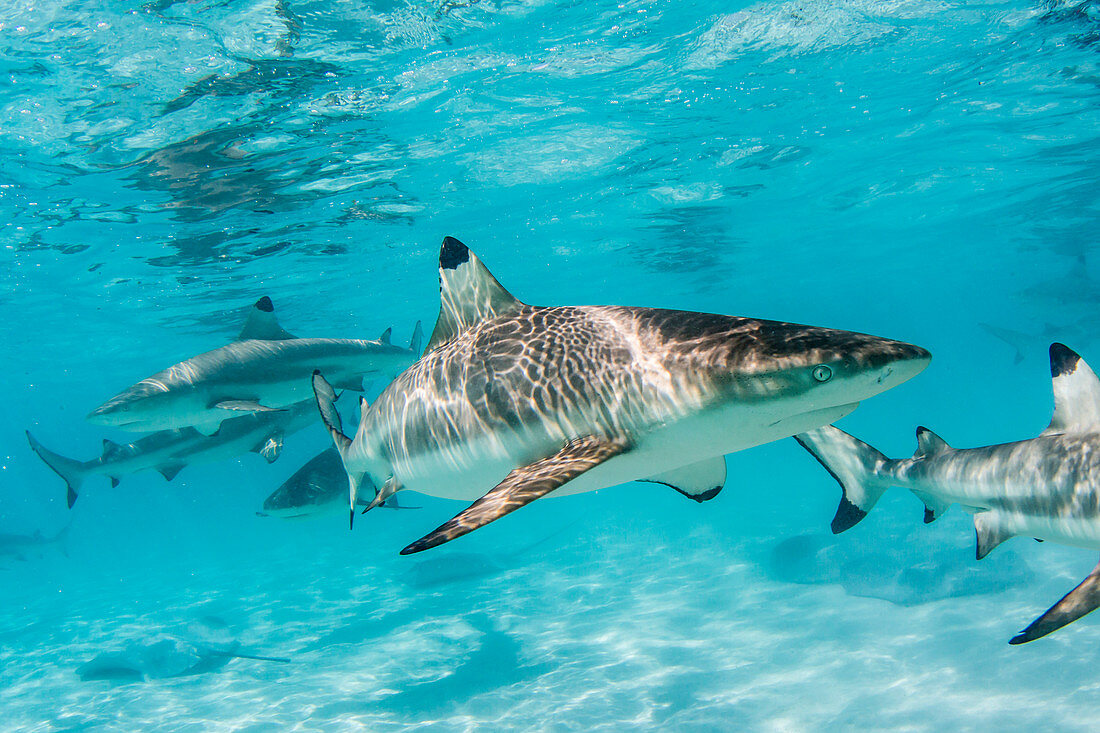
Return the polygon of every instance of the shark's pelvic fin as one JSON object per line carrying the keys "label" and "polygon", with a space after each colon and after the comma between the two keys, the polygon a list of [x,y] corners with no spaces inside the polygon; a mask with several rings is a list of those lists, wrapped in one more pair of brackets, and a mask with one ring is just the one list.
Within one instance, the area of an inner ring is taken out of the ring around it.
{"label": "shark's pelvic fin", "polygon": [[1016,535],[1006,524],[1001,514],[993,510],[974,513],[974,522],[976,534],[976,559],[981,560],[1000,544]]}
{"label": "shark's pelvic fin", "polygon": [[863,519],[890,485],[888,477],[880,476],[880,471],[889,463],[889,459],[871,446],[832,426],[828,425],[793,437],[826,469],[841,486],[843,494],[831,527],[833,533],[838,534],[850,528]]}
{"label": "shark's pelvic fin", "polygon": [[916,429],[916,437],[918,446],[913,458],[917,459],[930,457],[945,452],[950,451],[951,447],[940,437],[927,428],[921,426]]}
{"label": "shark's pelvic fin", "polygon": [[508,292],[470,250],[458,240],[448,236],[444,238],[440,251],[439,266],[441,304],[437,322],[427,347],[427,352],[453,338],[479,321],[513,312],[524,305]]}
{"label": "shark's pelvic fin", "polygon": [[276,318],[272,301],[268,296],[262,296],[254,305],[238,337],[238,341],[249,340],[289,340],[297,337],[283,329]]}
{"label": "shark's pelvic fin", "polygon": [[1055,434],[1100,432],[1100,381],[1092,370],[1078,354],[1057,341],[1050,346],[1050,359],[1054,400],[1054,413],[1050,424],[1043,434]]}
{"label": "shark's pelvic fin", "polygon": [[282,408],[274,408],[264,406],[254,400],[224,400],[214,403],[211,407],[217,409],[232,411],[251,412],[279,412],[286,411]]}
{"label": "shark's pelvic fin", "polygon": [[466,534],[515,510],[547,494],[601,463],[628,450],[627,442],[589,436],[571,441],[553,456],[514,469],[499,484],[461,513],[421,539],[404,548],[400,554],[407,555],[432,548]]}
{"label": "shark's pelvic fin", "polygon": [[386,329],[382,333],[377,339],[379,343],[387,345],[391,345],[392,327]]}
{"label": "shark's pelvic fin", "polygon": [[252,450],[262,456],[269,464],[274,462],[280,455],[284,442],[285,434],[281,431],[277,431],[256,445]]}
{"label": "shark's pelvic fin", "polygon": [[312,379],[312,384],[316,402],[323,422],[333,440],[336,448],[339,453],[349,480],[349,529],[353,527],[359,487],[364,475],[347,471],[346,454],[352,443],[352,439],[343,433],[341,418],[335,404],[337,397],[333,388],[324,378],[319,370],[315,370]]}
{"label": "shark's pelvic fin", "polygon": [[1008,643],[1015,645],[1026,643],[1042,637],[1080,618],[1096,609],[1100,604],[1100,564],[1098,564],[1083,581]]}
{"label": "shark's pelvic fin", "polygon": [[26,436],[33,451],[56,473],[65,481],[67,488],[67,506],[71,509],[77,500],[80,487],[87,475],[88,465],[82,462],[62,456],[46,449],[26,430]]}
{"label": "shark's pelvic fin", "polygon": [[185,463],[172,463],[163,465],[157,468],[157,471],[168,481],[172,481],[175,477],[186,465]]}
{"label": "shark's pelvic fin", "polygon": [[723,456],[719,456],[643,479],[640,481],[662,484],[674,489],[685,496],[697,502],[703,502],[714,498],[724,486],[726,479],[726,463]]}

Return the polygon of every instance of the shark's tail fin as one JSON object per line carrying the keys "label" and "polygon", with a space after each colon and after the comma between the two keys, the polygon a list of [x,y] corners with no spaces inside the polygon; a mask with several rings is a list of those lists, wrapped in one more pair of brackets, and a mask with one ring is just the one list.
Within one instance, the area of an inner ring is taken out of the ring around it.
{"label": "shark's tail fin", "polygon": [[352,444],[352,439],[345,434],[342,429],[342,421],[335,404],[337,397],[333,388],[321,374],[319,370],[315,370],[313,374],[312,383],[314,394],[323,423],[329,432],[340,456],[349,480],[349,503],[350,508],[349,529],[353,526],[359,488],[365,474],[349,470],[347,459],[348,450]]}
{"label": "shark's tail fin", "polygon": [[422,323],[418,320],[415,325],[413,333],[409,343],[409,350],[415,354],[419,354],[423,345],[423,334]]}
{"label": "shark's tail fin", "polygon": [[62,456],[47,449],[38,442],[27,430],[26,435],[32,450],[56,473],[64,480],[67,486],[67,504],[71,510],[77,499],[80,488],[88,472],[87,465],[82,462]]}
{"label": "shark's tail fin", "polygon": [[890,460],[877,450],[835,427],[828,425],[794,436],[796,440],[817,459],[841,486],[843,493],[837,512],[831,524],[832,533],[838,534],[857,524],[873,507],[890,484],[890,478],[882,471]]}

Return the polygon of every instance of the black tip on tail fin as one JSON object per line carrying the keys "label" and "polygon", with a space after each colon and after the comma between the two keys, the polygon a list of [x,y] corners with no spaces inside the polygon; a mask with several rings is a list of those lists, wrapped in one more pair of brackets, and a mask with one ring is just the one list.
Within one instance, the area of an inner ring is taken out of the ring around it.
{"label": "black tip on tail fin", "polygon": [[851,502],[845,494],[841,499],[836,513],[830,525],[831,530],[833,534],[839,534],[851,528],[860,522],[868,514]]}
{"label": "black tip on tail fin", "polygon": [[71,509],[77,500],[79,489],[85,477],[85,466],[82,462],[64,457],[47,449],[39,443],[29,431],[24,432],[32,449],[46,465],[65,481],[67,489],[67,506]]}
{"label": "black tip on tail fin", "polygon": [[440,252],[439,266],[441,270],[454,269],[465,262],[469,260],[469,249],[460,241],[450,236],[446,236],[443,241]]}

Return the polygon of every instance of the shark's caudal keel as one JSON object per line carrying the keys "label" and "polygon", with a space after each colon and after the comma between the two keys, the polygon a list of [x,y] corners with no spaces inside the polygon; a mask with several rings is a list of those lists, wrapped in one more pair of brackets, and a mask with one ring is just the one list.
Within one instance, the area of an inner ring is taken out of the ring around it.
{"label": "shark's caudal keel", "polygon": [[95,424],[142,431],[192,427],[204,434],[213,434],[224,420],[247,414],[274,412],[311,397],[309,379],[313,371],[323,369],[339,389],[364,390],[364,380],[393,377],[417,359],[422,339],[419,322],[407,349],[391,344],[389,328],[375,341],[343,339],[298,338],[285,331],[277,321],[270,298],[265,297],[257,301],[236,342],[176,364],[128,388],[89,414],[87,419]]}
{"label": "shark's caudal keel", "polygon": [[[1100,381],[1080,356],[1058,342],[1050,347],[1052,382],[1055,406],[1051,423],[1043,433],[1032,439],[971,449],[955,449],[923,426],[917,430],[918,449],[911,459],[891,460],[868,445],[832,426],[821,427],[796,436],[798,440],[842,486],[842,499],[832,525],[834,533],[844,531],[864,518],[889,486],[908,488],[925,503],[925,522],[931,522],[956,502],[974,514],[977,559],[982,559],[998,545],[1013,536],[1027,536],[1100,551]],[[1100,565],[1079,585],[1010,643],[1017,644],[1037,639],[1100,607]]]}
{"label": "shark's caudal keel", "polygon": [[850,412],[859,401],[906,381],[926,367],[931,355],[920,347],[857,333],[713,314],[612,306],[537,307],[516,300],[463,244],[448,236],[440,252],[441,311],[426,353],[363,411],[355,438],[345,435],[332,402],[335,391],[320,373],[313,378],[317,401],[349,476],[349,500],[354,508],[360,486],[368,480],[378,489],[372,506],[404,488],[432,495],[476,501],[467,510],[402,552],[417,552],[465,534],[542,496],[580,493],[639,479],[665,484],[698,501],[714,497],[725,483],[725,454],[824,425]]}

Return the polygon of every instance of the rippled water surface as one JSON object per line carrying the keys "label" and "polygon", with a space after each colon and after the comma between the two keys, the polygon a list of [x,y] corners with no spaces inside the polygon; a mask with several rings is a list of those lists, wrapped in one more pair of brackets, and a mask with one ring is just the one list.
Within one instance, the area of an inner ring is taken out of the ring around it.
{"label": "rippled water surface", "polygon": [[[396,552],[457,511],[458,503],[416,496],[417,511],[371,513],[349,534],[343,514],[300,521],[255,517],[264,497],[328,441],[319,424],[293,437],[271,466],[257,456],[186,469],[170,484],[154,473],[90,481],[71,512],[60,480],[27,449],[25,428],[63,455],[97,456],[102,438],[134,439],[84,423],[83,415],[119,390],[167,365],[232,340],[255,299],[269,294],[286,329],[301,335],[373,338],[389,325],[404,343],[417,319],[431,325],[438,308],[436,257],[444,234],[466,241],[510,290],[527,302],[635,304],[765,317],[874,333],[922,344],[936,357],[913,382],[869,401],[841,424],[891,455],[909,455],[918,423],[962,447],[1029,437],[1047,425],[1051,404],[1045,346],[1060,339],[1098,363],[1100,188],[1100,7],[1094,2],[712,2],[271,1],[0,2],[0,388],[6,399],[0,444],[0,727],[18,730],[404,730],[427,724],[438,730],[853,730],[1097,729],[1100,622],[1092,616],[1029,646],[1004,642],[1086,575],[1093,553],[1017,538],[977,565],[970,557],[973,527],[960,509],[923,528],[919,501],[898,491],[845,536],[827,568],[782,553],[823,540],[839,493],[829,477],[790,440],[730,456],[727,489],[699,506],[660,486],[636,484],[538,503],[449,546],[409,558]],[[82,680],[82,667],[104,653],[142,658],[146,680]],[[213,640],[290,663],[231,658],[182,677]],[[3,535],[48,538],[67,527],[58,542],[3,543]]]}

